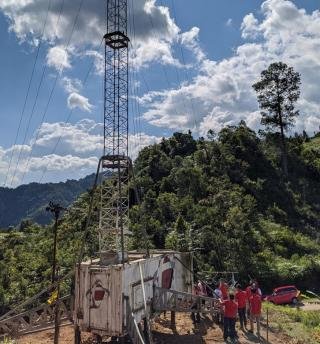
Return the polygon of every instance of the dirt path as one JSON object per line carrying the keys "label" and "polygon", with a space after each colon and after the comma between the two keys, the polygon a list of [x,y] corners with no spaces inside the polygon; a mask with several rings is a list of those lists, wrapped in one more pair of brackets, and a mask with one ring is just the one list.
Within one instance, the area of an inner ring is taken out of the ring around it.
{"label": "dirt path", "polygon": [[306,302],[304,303],[299,307],[303,310],[308,311],[320,311],[320,302]]}
{"label": "dirt path", "polygon": [[[54,334],[53,330],[48,330],[23,336],[17,340],[18,344],[53,344]],[[73,326],[65,326],[60,328],[59,344],[74,344],[74,331]],[[83,344],[94,344],[91,334],[83,334],[82,336]]]}
{"label": "dirt path", "polygon": [[[189,315],[185,314],[176,314],[176,328],[171,330],[170,323],[170,316],[168,312],[167,318],[161,316],[153,326],[155,333],[154,338],[157,344],[207,344],[212,343],[216,344],[221,343],[225,343],[222,330],[218,325],[214,324],[209,317],[202,318],[200,324],[195,327],[193,325]],[[260,341],[254,334],[246,332],[242,332],[238,327],[237,330],[239,337],[238,344],[267,343],[266,338],[266,330],[263,326],[261,333],[262,337]],[[291,344],[290,340],[285,336],[269,331],[269,344]]]}
{"label": "dirt path", "polygon": [[[218,325],[214,324],[209,317],[202,318],[201,322],[195,328],[193,325],[189,315],[181,313],[176,313],[176,328],[172,329],[170,325],[170,313],[168,313],[166,317],[162,316],[153,322],[154,338],[155,344],[207,344],[212,343],[217,344],[224,343],[222,330]],[[50,330],[24,336],[18,339],[18,344],[53,344],[53,330]],[[266,330],[264,326],[262,326],[262,337],[260,342],[256,336],[247,332],[243,332],[237,329],[239,337],[238,344],[248,344],[257,343],[266,344]],[[59,344],[73,344],[73,326],[66,326],[61,328]],[[278,333],[274,333],[270,331],[268,344],[294,344],[285,336]],[[82,334],[83,344],[94,344],[91,334]]]}

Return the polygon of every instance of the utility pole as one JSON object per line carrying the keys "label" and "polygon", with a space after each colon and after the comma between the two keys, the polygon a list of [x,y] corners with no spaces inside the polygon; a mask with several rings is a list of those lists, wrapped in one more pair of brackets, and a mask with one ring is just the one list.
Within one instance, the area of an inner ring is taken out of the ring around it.
{"label": "utility pole", "polygon": [[59,205],[52,202],[50,202],[48,207],[46,207],[46,211],[48,211],[52,213],[54,217],[55,221],[54,226],[54,237],[53,254],[52,275],[51,280],[53,285],[57,280],[57,298],[55,304],[55,323],[54,340],[54,344],[58,344],[59,340],[59,296],[60,290],[59,275],[57,274],[56,261],[57,238],[58,225],[58,221],[60,216],[60,212],[66,209]]}
{"label": "utility pole", "polygon": [[48,211],[52,213],[55,219],[54,230],[54,236],[53,255],[52,273],[51,282],[53,283],[55,282],[56,274],[56,254],[57,238],[58,224],[58,220],[60,216],[60,212],[67,209],[62,207],[58,204],[56,204],[51,201],[48,207],[46,207],[46,211]]}

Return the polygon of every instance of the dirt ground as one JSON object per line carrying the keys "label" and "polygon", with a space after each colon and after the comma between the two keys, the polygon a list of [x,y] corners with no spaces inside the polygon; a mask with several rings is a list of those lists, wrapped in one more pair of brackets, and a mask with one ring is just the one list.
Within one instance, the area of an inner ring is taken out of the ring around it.
{"label": "dirt ground", "polygon": [[[176,327],[171,329],[170,322],[170,313],[168,312],[166,317],[162,316],[154,321],[152,325],[155,344],[195,344],[224,343],[222,330],[218,325],[214,324],[209,317],[202,317],[201,322],[194,327],[189,314],[176,313]],[[53,331],[51,330],[24,336],[18,339],[18,344],[49,344],[53,343]],[[267,343],[266,338],[266,329],[263,325],[261,333],[262,337],[260,341],[255,335],[247,332],[243,332],[238,329],[239,340],[238,344]],[[59,344],[73,344],[73,326],[66,326],[61,328]],[[269,331],[269,344],[289,344],[293,343],[285,336],[281,334]],[[94,340],[90,334],[82,334],[82,344],[93,344]]]}
{"label": "dirt ground", "polygon": [[318,302],[309,302],[311,303],[307,302],[303,303],[300,307],[302,310],[309,311],[320,311],[320,301],[316,301]]}
{"label": "dirt ground", "polygon": [[[170,328],[170,316],[168,312],[167,318],[163,316],[153,325],[154,333],[154,337],[157,344],[207,344],[212,343],[216,344],[220,343],[224,343],[222,329],[216,324],[212,322],[211,318],[203,316],[201,322],[194,327],[189,315],[185,314],[176,314],[176,328]],[[266,339],[267,335],[265,326],[262,326],[261,337],[260,341],[257,336],[246,331],[242,332],[237,325],[237,331],[239,339],[237,343],[241,344],[258,343],[267,343]],[[269,344],[291,344],[290,339],[283,335],[269,331]]]}

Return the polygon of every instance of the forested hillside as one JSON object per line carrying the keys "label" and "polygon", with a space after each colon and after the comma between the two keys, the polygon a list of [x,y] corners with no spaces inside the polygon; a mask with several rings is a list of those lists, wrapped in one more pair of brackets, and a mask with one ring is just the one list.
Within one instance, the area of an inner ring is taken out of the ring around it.
{"label": "forested hillside", "polygon": [[44,211],[50,200],[55,200],[65,207],[69,206],[79,195],[87,190],[93,183],[94,176],[90,175],[78,181],[74,180],[69,180],[65,182],[55,183],[44,183],[46,184],[34,183],[19,186],[15,189],[0,187],[0,228],[5,228],[18,225],[23,220],[27,219],[41,224],[45,224],[49,223],[51,219],[51,215]]}
{"label": "forested hillside", "polygon": [[[295,283],[302,288],[319,288],[320,270],[319,221],[320,199],[320,135],[310,138],[305,133],[287,139],[288,161],[288,177],[282,173],[278,134],[255,134],[243,121],[236,127],[227,127],[216,135],[211,131],[207,138],[194,139],[191,133],[177,133],[157,144],[144,148],[135,162],[135,181],[143,202],[131,206],[130,217],[133,234],[131,248],[155,247],[160,248],[176,248],[182,250],[193,250],[195,254],[195,268],[206,278],[210,278],[215,270],[238,270],[242,281],[247,282],[249,275],[258,278],[264,290],[283,283]],[[31,225],[18,232],[2,234],[0,254],[0,300],[4,306],[17,302],[33,294],[49,282],[52,244],[52,230],[50,226],[44,227]],[[59,226],[58,243],[59,270],[63,273],[74,266],[74,258],[79,251],[79,246],[88,208],[89,194],[85,193],[79,198],[65,215]],[[86,253],[91,256],[97,252],[97,226],[98,212],[95,210],[86,242]],[[95,199],[98,206],[98,191]]]}
{"label": "forested hillside", "polygon": [[[197,254],[197,268],[209,277],[212,270],[237,270],[244,279],[255,275],[267,285],[295,282],[302,287],[311,287],[320,277],[319,215],[320,203],[320,153],[319,136],[311,139],[305,134],[295,136],[287,140],[288,152],[288,178],[284,178],[280,165],[279,136],[275,134],[266,134],[259,137],[242,122],[238,127],[230,127],[223,129],[216,137],[212,132],[207,140],[202,139],[195,141],[190,134],[176,134],[171,138],[151,147],[144,149],[136,162],[136,171],[138,186],[144,190],[143,203],[132,211],[132,218],[136,234],[136,247],[142,242],[144,227],[151,238],[151,244],[156,247],[163,247],[173,242],[185,246],[187,237],[191,230],[190,244]],[[176,234],[171,233],[176,227]]]}

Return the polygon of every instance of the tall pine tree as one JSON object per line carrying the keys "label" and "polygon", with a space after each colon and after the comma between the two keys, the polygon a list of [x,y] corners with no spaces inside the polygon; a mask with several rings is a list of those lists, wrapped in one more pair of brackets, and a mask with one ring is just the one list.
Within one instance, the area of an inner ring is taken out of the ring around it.
{"label": "tall pine tree", "polygon": [[279,62],[269,64],[269,67],[261,73],[261,79],[252,86],[256,92],[262,116],[261,122],[269,130],[279,130],[281,142],[282,162],[283,171],[286,176],[288,175],[287,150],[286,148],[285,133],[295,122],[295,118],[299,115],[299,111],[295,109],[295,104],[299,98],[300,94],[300,74],[294,71],[293,67],[288,67],[285,63]]}

